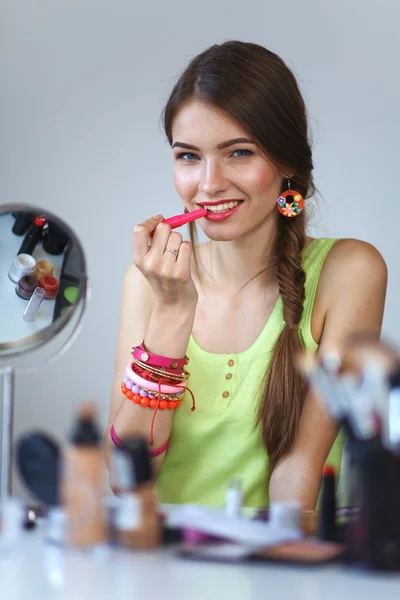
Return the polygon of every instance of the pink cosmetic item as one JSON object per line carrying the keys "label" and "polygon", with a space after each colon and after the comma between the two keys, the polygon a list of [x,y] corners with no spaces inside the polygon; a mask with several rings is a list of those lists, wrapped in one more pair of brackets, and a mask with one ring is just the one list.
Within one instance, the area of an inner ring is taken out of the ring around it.
{"label": "pink cosmetic item", "polygon": [[[163,221],[164,223],[168,223],[172,230],[197,219],[204,217],[208,214],[208,210],[202,208],[189,212],[178,215],[168,218]],[[154,232],[151,232],[150,237],[153,237]]]}

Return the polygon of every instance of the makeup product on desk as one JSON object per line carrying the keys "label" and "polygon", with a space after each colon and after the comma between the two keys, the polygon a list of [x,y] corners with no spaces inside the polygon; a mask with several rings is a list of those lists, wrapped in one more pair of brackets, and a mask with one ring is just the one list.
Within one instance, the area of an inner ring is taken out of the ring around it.
{"label": "makeup product on desk", "polygon": [[43,299],[44,299],[46,293],[44,289],[40,287],[35,288],[35,289],[23,314],[23,319],[28,322],[31,322],[35,320],[35,317]]}
{"label": "makeup product on desk", "polygon": [[229,481],[226,493],[226,497],[225,512],[227,516],[236,517],[240,517],[241,513],[242,505],[242,484],[240,479],[234,478]]}
{"label": "makeup product on desk", "polygon": [[320,516],[319,529],[318,536],[320,540],[334,542],[339,541],[337,540],[336,515],[336,507],[335,470],[333,466],[329,465],[325,465],[323,473],[322,486],[322,492]]}
{"label": "makeup product on desk", "polygon": [[278,502],[271,502],[269,510],[269,520],[268,518],[269,525],[277,530],[290,531],[297,532],[299,538],[302,537],[303,533],[301,529],[301,506],[299,502],[291,501],[282,501]]}
{"label": "makeup product on desk", "polygon": [[[386,343],[379,342],[374,336],[365,335],[354,337],[343,348],[343,358],[339,372],[324,389],[320,377],[322,367],[316,359],[308,374],[311,384],[317,386],[321,398],[331,415],[346,426],[347,444],[353,475],[357,484],[357,494],[360,507],[348,526],[347,547],[347,558],[350,563],[362,567],[377,570],[400,571],[400,470],[393,440],[390,435],[389,384],[389,375],[398,363],[397,353]],[[354,381],[344,398],[342,385],[344,377],[352,377]]]}
{"label": "makeup product on desk", "polygon": [[15,289],[17,295],[21,298],[25,300],[29,300],[37,287],[39,287],[39,281],[32,275],[28,275],[22,277],[19,281]]}
{"label": "makeup product on desk", "polygon": [[26,275],[33,275],[37,266],[36,260],[29,254],[19,254],[14,260],[10,268],[8,275],[11,281],[18,283],[21,278]]}
{"label": "makeup product on desk", "polygon": [[65,450],[62,467],[61,492],[62,502],[66,515],[66,527],[67,543],[74,546],[87,548],[103,544],[106,540],[107,534],[107,526],[105,512],[102,497],[102,478],[104,465],[101,447],[101,438],[96,422],[97,408],[91,403],[81,405],[70,441],[70,446]]}
{"label": "makeup product on desk", "polygon": [[17,441],[15,457],[20,477],[32,496],[39,500],[46,507],[53,506],[57,506],[59,502],[60,469],[61,453],[58,445],[50,436],[40,431],[35,431],[24,435]]}
{"label": "makeup product on desk", "polygon": [[32,254],[37,245],[41,241],[43,234],[43,228],[46,223],[46,218],[42,216],[36,216],[33,222],[29,228],[19,249],[17,255],[22,254]]}
{"label": "makeup product on desk", "polygon": [[30,226],[32,222],[33,214],[29,212],[18,212],[15,217],[15,222],[12,228],[12,232],[16,235],[20,236],[25,234],[27,230]]}
{"label": "makeup product on desk", "polygon": [[151,549],[160,545],[162,532],[161,517],[158,512],[158,506],[154,490],[154,485],[152,469],[147,442],[141,438],[132,438],[124,440],[121,446],[114,449],[112,459],[112,471],[113,479],[120,495],[120,502],[117,508],[115,518],[116,537],[119,544],[130,549]]}
{"label": "makeup product on desk", "polygon": [[[169,224],[172,230],[173,229],[177,228],[195,220],[206,216],[209,212],[205,209],[201,208],[193,211],[174,216],[166,219],[162,222]],[[154,233],[153,231],[150,235],[150,237],[153,237]]]}
{"label": "makeup product on desk", "polygon": [[288,541],[300,539],[303,535],[299,528],[290,526],[278,528],[272,523],[253,520],[242,517],[229,517],[223,511],[218,509],[192,505],[183,505],[175,510],[168,518],[168,524],[172,526],[195,530],[211,536],[253,548],[272,546]]}

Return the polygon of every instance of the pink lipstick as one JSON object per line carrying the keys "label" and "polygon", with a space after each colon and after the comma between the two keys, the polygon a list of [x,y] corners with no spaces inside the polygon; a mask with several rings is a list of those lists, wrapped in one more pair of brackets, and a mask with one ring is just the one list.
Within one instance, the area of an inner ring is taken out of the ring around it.
{"label": "pink lipstick", "polygon": [[[168,223],[172,229],[174,229],[195,220],[207,216],[209,211],[203,208],[201,208],[196,210],[178,215],[168,218],[163,221],[164,223]],[[150,235],[151,238],[153,236],[154,232],[153,231]]]}

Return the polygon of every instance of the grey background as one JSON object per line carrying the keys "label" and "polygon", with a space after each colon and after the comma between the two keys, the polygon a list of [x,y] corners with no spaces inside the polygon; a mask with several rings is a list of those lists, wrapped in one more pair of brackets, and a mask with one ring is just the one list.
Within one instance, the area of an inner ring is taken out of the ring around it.
{"label": "grey background", "polygon": [[211,44],[230,39],[257,42],[280,54],[298,77],[308,105],[314,141],[315,177],[319,192],[312,234],[361,238],[374,244],[386,259],[389,270],[389,285],[383,333],[400,342],[397,311],[400,299],[400,283],[397,275],[399,126],[399,35],[400,3],[396,0],[309,0],[295,1],[179,0],[139,3],[129,0],[1,0],[0,8],[0,202],[29,202],[59,213],[76,231],[86,249],[93,292],[81,336],[59,362],[17,379],[16,434],[39,426],[64,441],[77,403],[88,398],[98,402],[102,426],[106,424],[112,378],[123,272],[131,260],[131,231],[134,224],[159,211],[167,216],[180,212],[180,201],[173,187],[170,151],[159,126],[159,115],[175,78],[191,57]]}

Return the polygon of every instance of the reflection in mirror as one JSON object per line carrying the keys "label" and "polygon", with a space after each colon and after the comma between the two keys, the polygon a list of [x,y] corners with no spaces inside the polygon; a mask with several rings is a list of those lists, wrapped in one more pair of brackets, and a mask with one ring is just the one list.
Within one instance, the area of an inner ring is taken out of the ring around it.
{"label": "reflection in mirror", "polygon": [[[22,371],[17,365],[22,357],[28,357],[30,366],[26,371],[33,368],[32,352],[46,345],[52,351],[48,360],[41,360],[42,364],[56,358],[70,345],[77,334],[86,305],[87,279],[84,254],[81,244],[71,228],[55,215],[36,207],[21,205],[0,205],[0,372],[3,376],[0,487],[0,503],[11,495],[11,478],[15,373]],[[67,333],[67,337],[60,336],[60,332]],[[54,348],[55,340],[60,343]]]}
{"label": "reflection in mirror", "polygon": [[54,217],[46,216],[46,212],[28,212],[27,211],[7,212],[0,215],[0,354],[9,347],[24,346],[24,339],[28,342],[32,335],[47,329],[51,335],[52,330],[58,328],[51,326],[75,306],[80,296],[80,288],[84,271],[83,256],[77,242],[64,225]]}

